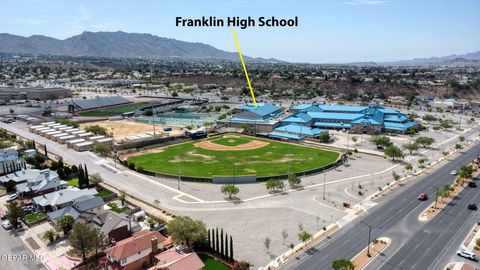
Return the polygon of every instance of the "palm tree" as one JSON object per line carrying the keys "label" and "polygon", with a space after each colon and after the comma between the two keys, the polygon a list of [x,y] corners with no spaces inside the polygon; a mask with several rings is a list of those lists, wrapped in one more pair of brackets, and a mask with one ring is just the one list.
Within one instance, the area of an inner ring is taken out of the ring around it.
{"label": "palm tree", "polygon": [[42,239],[46,241],[48,240],[51,243],[53,243],[58,236],[58,234],[54,229],[50,229],[46,231],[45,231],[43,235],[42,234]]}
{"label": "palm tree", "polygon": [[64,234],[68,234],[72,228],[75,221],[75,220],[72,216],[67,214],[68,215],[65,215],[57,221],[57,225],[61,227],[64,232]]}

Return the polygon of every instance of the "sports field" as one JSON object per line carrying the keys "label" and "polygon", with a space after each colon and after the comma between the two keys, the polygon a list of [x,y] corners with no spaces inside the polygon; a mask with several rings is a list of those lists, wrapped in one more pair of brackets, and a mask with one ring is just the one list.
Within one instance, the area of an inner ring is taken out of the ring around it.
{"label": "sports field", "polygon": [[216,175],[256,175],[260,177],[287,174],[289,169],[291,173],[309,170],[325,166],[334,162],[338,159],[339,153],[332,151],[263,139],[231,134],[211,138],[206,140],[196,141],[151,150],[127,158],[128,161],[146,170],[161,173],[176,175],[178,169],[181,175],[196,177],[210,177]]}
{"label": "sports field", "polygon": [[101,109],[92,111],[81,112],[80,115],[83,116],[91,116],[106,117],[119,115],[123,113],[128,112],[136,111],[136,110],[147,106],[151,104],[148,102],[140,102],[138,103],[132,103],[118,106]]}

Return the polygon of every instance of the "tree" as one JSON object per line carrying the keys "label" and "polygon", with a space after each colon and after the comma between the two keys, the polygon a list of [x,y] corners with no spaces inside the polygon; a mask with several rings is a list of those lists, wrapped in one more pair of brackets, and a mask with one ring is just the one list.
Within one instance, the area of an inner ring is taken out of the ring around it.
{"label": "tree", "polygon": [[15,230],[16,229],[19,227],[20,223],[20,219],[23,219],[25,215],[18,202],[16,201],[12,201],[7,204],[7,208],[8,212],[7,214],[7,218]]}
{"label": "tree", "polygon": [[269,190],[271,192],[276,192],[280,190],[283,190],[284,186],[284,184],[281,180],[275,179],[270,179],[265,183],[267,190]]}
{"label": "tree", "polygon": [[391,145],[386,148],[385,148],[384,152],[387,157],[391,157],[393,162],[395,159],[396,158],[403,158],[404,156],[402,150],[397,147],[393,145]]}
{"label": "tree", "polygon": [[90,176],[90,180],[89,180],[91,185],[94,186],[96,186],[102,182],[103,182],[103,178],[101,177],[99,173],[94,173],[94,174]]}
{"label": "tree", "polygon": [[99,154],[104,157],[106,157],[111,156],[112,152],[112,150],[110,146],[106,144],[98,143],[100,142],[95,142],[93,145],[93,151]]}
{"label": "tree", "polygon": [[[167,226],[169,234],[172,238],[173,242],[178,244],[182,244],[189,247],[196,243],[199,243],[206,240],[207,229],[204,223],[200,220],[194,220],[187,216],[178,216],[168,222]],[[217,240],[219,240],[217,236]]]}
{"label": "tree", "polygon": [[387,147],[391,145],[392,144],[389,137],[383,136],[376,136],[372,138],[372,141],[375,145],[380,146]]}
{"label": "tree", "polygon": [[225,243],[224,247],[225,245],[224,253],[222,255],[223,258],[228,259],[228,255],[229,253],[228,248],[229,250],[228,241],[228,236],[229,235],[225,234]]}
{"label": "tree", "polygon": [[266,239],[265,237],[264,243],[263,241],[265,247],[267,251],[268,254],[269,252],[270,245],[271,243],[271,239],[267,237]]}
{"label": "tree", "polygon": [[62,229],[64,232],[64,234],[68,234],[72,228],[75,221],[75,220],[72,216],[67,214],[62,217],[57,221],[57,225],[62,228]]}
{"label": "tree", "polygon": [[82,189],[86,188],[85,178],[84,173],[83,166],[80,164],[78,167],[78,184],[80,189]]}
{"label": "tree", "polygon": [[403,145],[403,149],[408,150],[410,155],[411,155],[413,151],[417,151],[420,147],[418,143],[414,142],[411,142],[407,143]]}
{"label": "tree", "polygon": [[49,241],[49,243],[53,243],[58,236],[58,234],[54,229],[50,229],[46,231],[45,231],[43,235],[42,234],[42,239],[46,241]]}
{"label": "tree", "polygon": [[232,199],[232,195],[233,196],[239,193],[239,188],[233,184],[228,184],[221,186],[221,192],[224,194],[229,196],[229,199]]}
{"label": "tree", "polygon": [[231,269],[236,270],[249,270],[252,266],[249,262],[242,260],[243,261],[236,262],[233,264],[233,268]]}
{"label": "tree", "polygon": [[458,173],[459,178],[463,179],[467,179],[472,177],[473,173],[473,167],[470,165],[466,165],[468,166],[463,166],[460,168],[459,175]]}
{"label": "tree", "polygon": [[87,254],[94,249],[94,243],[92,235],[90,226],[84,223],[75,223],[69,237],[69,241],[70,245],[76,253],[81,253],[84,261],[86,260],[86,254]]}
{"label": "tree", "polygon": [[356,145],[355,146],[357,145],[358,137],[356,136],[352,136],[351,138],[352,142]]}
{"label": "tree", "polygon": [[126,197],[126,193],[123,189],[122,191],[121,189],[120,194],[118,197],[119,200],[121,201],[122,207],[125,205]]}
{"label": "tree", "polygon": [[459,140],[460,142],[464,142],[465,141],[465,137],[463,136],[459,136]]}
{"label": "tree", "polygon": [[282,234],[283,243],[285,246],[285,241],[287,237],[288,239],[288,234],[286,230],[282,230],[281,234]]}
{"label": "tree", "polygon": [[298,239],[302,242],[306,244],[306,242],[312,238],[312,234],[309,233],[303,230],[301,230],[298,234]]}
{"label": "tree", "polygon": [[339,259],[332,262],[332,268],[335,270],[354,270],[355,268],[354,264],[349,260],[345,259]]}
{"label": "tree", "polygon": [[84,164],[84,175],[86,188],[89,188],[90,186],[89,176],[86,164]]}
{"label": "tree", "polygon": [[404,166],[405,170],[410,171],[413,169],[412,165],[410,163],[406,163]]}
{"label": "tree", "polygon": [[223,229],[222,227],[220,234],[220,248],[219,252],[222,256],[224,252],[224,236]]}
{"label": "tree", "polygon": [[233,254],[233,239],[231,235],[230,236],[230,240],[229,244],[230,242],[229,255],[229,261],[232,262],[234,261]]}
{"label": "tree", "polygon": [[94,133],[96,135],[102,135],[107,136],[108,132],[107,129],[98,125],[92,125],[85,128],[85,131]]}
{"label": "tree", "polygon": [[416,139],[415,142],[420,145],[424,148],[429,148],[435,141],[435,139],[430,137],[421,136]]}
{"label": "tree", "polygon": [[327,132],[323,132],[325,133],[321,133],[319,136],[319,140],[324,143],[328,143],[330,140],[330,134]]}
{"label": "tree", "polygon": [[288,177],[288,181],[291,188],[295,188],[299,186],[300,186],[301,182],[300,176],[299,178],[298,176],[294,174],[290,174]]}
{"label": "tree", "polygon": [[91,228],[90,231],[93,248],[94,250],[95,248],[95,257],[98,261],[98,249],[104,246],[108,243],[108,239],[102,231],[97,228]]}

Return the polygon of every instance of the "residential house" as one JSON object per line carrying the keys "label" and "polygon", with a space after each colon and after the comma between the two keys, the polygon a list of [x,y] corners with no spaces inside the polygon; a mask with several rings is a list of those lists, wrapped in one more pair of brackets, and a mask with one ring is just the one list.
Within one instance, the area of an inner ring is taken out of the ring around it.
{"label": "residential house", "polygon": [[125,214],[121,214],[110,211],[105,211],[92,219],[92,225],[98,228],[107,236],[110,241],[115,241],[117,242],[131,236],[131,233],[137,232],[141,230],[140,225],[136,222],[129,219]]}
{"label": "residential house", "polygon": [[73,217],[77,222],[82,222],[86,223],[90,222],[100,214],[104,212],[103,205],[104,207],[105,203],[102,198],[96,196],[90,195],[85,195],[74,199],[71,205],[57,210],[52,212],[48,213],[48,216],[51,221],[56,221],[65,215],[69,215]]}
{"label": "residential house", "polygon": [[94,188],[90,189],[81,189],[74,187],[70,187],[65,189],[60,190],[39,196],[33,198],[33,203],[36,209],[47,212],[54,211],[72,205],[77,198],[88,195],[94,195],[98,193]]}
{"label": "residential house", "polygon": [[16,171],[22,168],[24,166],[18,166],[20,161],[18,154],[18,151],[13,149],[4,149],[0,150],[0,174],[3,174]]}
{"label": "residential house", "polygon": [[145,269],[153,265],[155,259],[154,256],[163,250],[169,239],[168,239],[158,232],[153,232],[149,230],[144,230],[138,232],[127,238],[113,244],[113,246],[106,249],[107,258],[106,263],[106,268],[110,270],[134,270]]}
{"label": "residential house", "polygon": [[195,252],[185,253],[179,249],[175,248],[176,249],[172,248],[155,256],[156,261],[154,266],[148,269],[151,270],[201,270],[204,266],[204,264],[197,254]]}
{"label": "residential house", "polygon": [[17,193],[21,197],[35,197],[44,194],[52,192],[63,188],[66,182],[61,180],[56,172],[52,171],[48,169],[38,171],[38,173],[31,174],[29,178],[24,182],[17,184],[15,188]]}

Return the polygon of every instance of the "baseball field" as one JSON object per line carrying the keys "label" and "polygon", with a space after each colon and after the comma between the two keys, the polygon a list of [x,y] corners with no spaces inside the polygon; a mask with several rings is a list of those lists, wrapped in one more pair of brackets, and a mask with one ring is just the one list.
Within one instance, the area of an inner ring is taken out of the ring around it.
{"label": "baseball field", "polygon": [[340,157],[338,152],[276,141],[233,134],[213,137],[205,140],[196,141],[149,150],[127,157],[128,161],[146,170],[166,174],[176,175],[178,170],[181,175],[195,177],[211,177],[217,175],[255,175],[259,177],[271,176],[284,174],[304,171],[322,167],[336,161]]}

